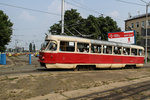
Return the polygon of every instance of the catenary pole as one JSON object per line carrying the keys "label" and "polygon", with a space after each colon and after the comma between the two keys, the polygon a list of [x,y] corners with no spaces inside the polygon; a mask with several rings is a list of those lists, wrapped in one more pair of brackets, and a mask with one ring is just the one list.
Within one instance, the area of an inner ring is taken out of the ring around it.
{"label": "catenary pole", "polygon": [[146,3],[146,35],[145,39],[146,37],[145,41],[146,39],[145,44],[145,62],[147,65],[147,38],[148,26],[148,7],[150,6],[150,2],[148,3],[143,0],[140,0],[145,3]]}
{"label": "catenary pole", "polygon": [[61,13],[61,34],[64,34],[64,0],[62,0]]}

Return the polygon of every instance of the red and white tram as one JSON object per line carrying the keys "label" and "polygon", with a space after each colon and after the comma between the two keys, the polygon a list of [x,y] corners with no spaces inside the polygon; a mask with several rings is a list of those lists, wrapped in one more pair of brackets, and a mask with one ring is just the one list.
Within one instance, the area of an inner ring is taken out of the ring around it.
{"label": "red and white tram", "polygon": [[41,64],[47,68],[51,68],[51,69],[55,68],[66,69],[74,69],[85,66],[90,66],[94,68],[121,68],[126,66],[127,65],[133,65],[137,67],[142,67],[144,63],[144,48],[140,46],[135,45],[131,45],[122,43],[111,42],[98,40],[87,39],[78,37],[66,36],[50,35],[48,36],[47,36],[45,40],[45,45],[46,43],[44,50],[41,50],[40,54],[39,55],[39,60]]}

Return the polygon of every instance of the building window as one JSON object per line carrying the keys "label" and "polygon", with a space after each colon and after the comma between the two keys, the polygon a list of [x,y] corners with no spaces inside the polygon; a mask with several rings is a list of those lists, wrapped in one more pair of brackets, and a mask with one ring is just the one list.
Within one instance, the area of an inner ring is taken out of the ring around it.
{"label": "building window", "polygon": [[150,26],[150,20],[148,20],[148,26]]}
{"label": "building window", "polygon": [[141,26],[142,27],[144,28],[144,21],[142,21]]}
{"label": "building window", "polygon": [[136,22],[136,27],[139,27],[139,22]]}
{"label": "building window", "polygon": [[134,23],[132,23],[131,26],[131,28],[134,28]]}

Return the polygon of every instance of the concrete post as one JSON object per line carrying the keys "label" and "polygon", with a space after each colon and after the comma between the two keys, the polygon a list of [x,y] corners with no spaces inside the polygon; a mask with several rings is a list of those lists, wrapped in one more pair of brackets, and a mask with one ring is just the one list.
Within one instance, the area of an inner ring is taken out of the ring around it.
{"label": "concrete post", "polygon": [[29,64],[31,64],[31,54],[29,54]]}

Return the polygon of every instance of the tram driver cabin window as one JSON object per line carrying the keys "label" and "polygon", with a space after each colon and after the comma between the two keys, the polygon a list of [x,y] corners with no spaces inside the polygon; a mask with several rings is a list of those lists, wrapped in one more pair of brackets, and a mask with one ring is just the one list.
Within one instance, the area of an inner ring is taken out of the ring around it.
{"label": "tram driver cabin window", "polygon": [[65,51],[74,52],[75,50],[75,42],[65,41],[60,41],[60,47],[59,51]]}
{"label": "tram driver cabin window", "polygon": [[46,50],[55,51],[57,50],[57,45],[56,41],[51,41],[45,45],[47,45],[47,46]]}
{"label": "tram driver cabin window", "polygon": [[77,52],[89,53],[89,44],[87,43],[77,43]]}

